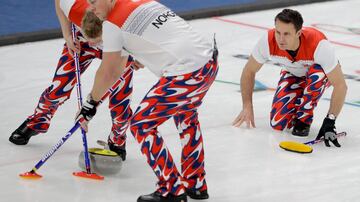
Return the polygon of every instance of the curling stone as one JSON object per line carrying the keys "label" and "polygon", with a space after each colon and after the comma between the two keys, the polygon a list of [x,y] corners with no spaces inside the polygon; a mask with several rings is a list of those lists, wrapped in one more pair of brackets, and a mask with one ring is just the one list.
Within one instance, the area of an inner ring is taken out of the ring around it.
{"label": "curling stone", "polygon": [[[91,167],[91,171],[97,173],[104,175],[114,175],[120,172],[122,165],[123,162],[120,156],[116,153],[112,151],[106,149],[96,148],[89,148],[89,156]],[[84,151],[81,151],[79,155],[79,159],[78,163],[80,168],[84,170],[85,170]]]}

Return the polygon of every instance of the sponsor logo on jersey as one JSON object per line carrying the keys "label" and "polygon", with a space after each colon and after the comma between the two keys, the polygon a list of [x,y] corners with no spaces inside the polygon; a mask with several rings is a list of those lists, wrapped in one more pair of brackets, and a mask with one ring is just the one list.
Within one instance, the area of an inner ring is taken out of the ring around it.
{"label": "sponsor logo on jersey", "polygon": [[159,29],[160,29],[161,26],[168,21],[169,18],[177,16],[176,15],[172,10],[171,12],[170,10],[156,17],[154,21],[153,20],[152,25]]}

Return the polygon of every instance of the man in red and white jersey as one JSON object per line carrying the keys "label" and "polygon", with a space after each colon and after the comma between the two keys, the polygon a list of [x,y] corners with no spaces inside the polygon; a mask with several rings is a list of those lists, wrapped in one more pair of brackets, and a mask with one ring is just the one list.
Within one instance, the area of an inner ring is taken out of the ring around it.
{"label": "man in red and white jersey", "polygon": [[[40,133],[46,133],[50,125],[51,120],[60,105],[64,103],[70,96],[72,90],[76,83],[76,76],[73,55],[76,51],[79,55],[80,72],[83,73],[95,58],[101,59],[102,55],[101,44],[101,35],[90,40],[84,37],[80,29],[82,19],[89,5],[86,0],[55,0],[55,7],[65,41],[61,57],[60,58],[51,85],[45,89],[39,99],[38,105],[35,109],[33,114],[26,119],[11,135],[9,139],[12,143],[19,145],[26,145],[31,137]],[[130,101],[132,90],[132,74],[130,74],[120,86],[110,95],[109,104],[109,108],[111,112],[112,120],[112,128],[108,140],[110,149],[116,152],[125,160],[126,156],[126,151],[125,147],[126,139],[126,130],[129,125],[129,118],[132,114],[130,106]],[[73,42],[71,24],[73,22],[76,26],[76,43]],[[91,18],[93,23],[101,25],[102,21],[94,15]],[[137,68],[142,66],[137,63]],[[118,100],[124,100],[120,104]],[[127,66],[131,64],[131,59]]]}
{"label": "man in red and white jersey", "polygon": [[[158,178],[157,189],[153,194],[139,196],[137,202],[186,202],[188,196],[194,199],[205,199],[209,197],[205,178],[203,141],[199,123],[197,109],[201,104],[204,97],[214,80],[218,70],[217,61],[217,50],[211,40],[206,40],[191,28],[189,24],[165,6],[155,1],[149,0],[90,0],[93,11],[99,18],[104,20],[102,33],[103,47],[103,59],[99,69],[96,74],[94,85],[87,102],[87,107],[82,108],[77,120],[85,120],[84,126],[94,115],[101,96],[120,74],[119,68],[126,62],[126,58],[122,57],[123,52],[127,52],[135,57],[155,74],[160,77],[159,81],[151,88],[142,101],[131,119],[130,129],[137,142],[141,145],[141,151],[146,157],[148,163]],[[182,143],[181,174],[177,168],[170,153],[157,129],[162,124],[170,118],[174,119]]]}
{"label": "man in red and white jersey", "polygon": [[241,75],[241,88],[243,104],[243,109],[233,122],[234,126],[238,127],[244,122],[250,127],[255,127],[252,99],[255,75],[260,69],[266,61],[270,60],[281,65],[283,67],[277,89],[273,100],[270,124],[275,130],[282,130],[293,127],[292,134],[296,136],[308,136],[310,126],[313,120],[313,112],[321,96],[329,83],[333,86],[330,107],[318,134],[317,139],[324,137],[326,146],[329,146],[329,140],[336,146],[341,147],[336,138],[335,119],[339,114],[343,105],[347,88],[339,62],[330,43],[326,38],[324,34],[313,28],[302,28],[303,20],[301,14],[295,10],[285,9],[275,17],[275,29],[269,30],[265,36],[258,42],[251,55]]}

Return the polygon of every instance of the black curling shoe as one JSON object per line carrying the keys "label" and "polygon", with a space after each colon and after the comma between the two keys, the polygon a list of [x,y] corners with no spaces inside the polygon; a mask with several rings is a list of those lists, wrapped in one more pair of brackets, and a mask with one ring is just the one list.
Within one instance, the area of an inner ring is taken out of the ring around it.
{"label": "black curling shoe", "polygon": [[175,196],[171,194],[169,194],[165,197],[164,197],[158,192],[154,192],[154,193],[146,195],[141,195],[137,200],[137,202],[187,202],[187,197],[186,193],[179,195],[180,196]]}
{"label": "black curling shoe", "polygon": [[294,120],[294,125],[292,133],[294,136],[305,137],[307,137],[309,135],[310,125],[307,124],[297,119]]}
{"label": "black curling shoe", "polygon": [[190,198],[199,200],[208,199],[209,197],[207,190],[201,191],[198,190],[186,189],[186,193]]}
{"label": "black curling shoe", "polygon": [[39,133],[27,127],[27,123],[29,122],[29,119],[27,119],[13,132],[9,138],[9,141],[13,143],[13,144],[20,145],[26,145],[29,141],[29,139],[33,136],[37,135]]}

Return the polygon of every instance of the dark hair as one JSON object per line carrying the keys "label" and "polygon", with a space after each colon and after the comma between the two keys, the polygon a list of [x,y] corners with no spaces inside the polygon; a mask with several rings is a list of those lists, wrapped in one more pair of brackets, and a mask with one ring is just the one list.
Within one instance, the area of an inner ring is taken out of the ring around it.
{"label": "dark hair", "polygon": [[303,23],[303,19],[301,15],[298,11],[289,9],[283,9],[275,18],[275,23],[276,21],[276,20],[280,20],[281,22],[288,23],[292,23],[295,27],[296,31],[297,31],[301,30]]}

